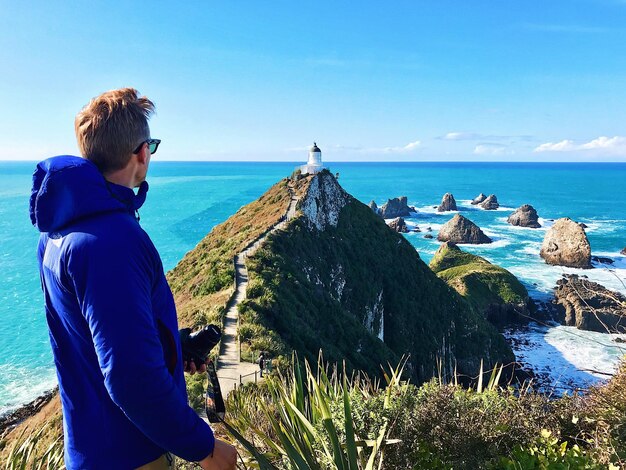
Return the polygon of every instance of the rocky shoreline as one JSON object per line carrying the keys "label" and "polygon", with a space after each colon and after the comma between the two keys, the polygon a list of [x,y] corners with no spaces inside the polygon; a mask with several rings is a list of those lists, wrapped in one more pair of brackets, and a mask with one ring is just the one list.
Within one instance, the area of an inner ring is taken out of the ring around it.
{"label": "rocky shoreline", "polygon": [[55,388],[44,393],[32,401],[14,410],[0,416],[0,437],[4,436],[9,431],[28,418],[36,414],[46,405],[47,405],[58,392],[58,387]]}

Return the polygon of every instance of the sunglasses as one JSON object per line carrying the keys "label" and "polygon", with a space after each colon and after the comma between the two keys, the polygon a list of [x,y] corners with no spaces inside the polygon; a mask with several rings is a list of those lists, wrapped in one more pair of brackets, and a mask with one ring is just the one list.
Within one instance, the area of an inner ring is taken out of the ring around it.
{"label": "sunglasses", "polygon": [[139,145],[133,152],[133,154],[138,154],[144,144],[148,144],[149,148],[151,154],[155,154],[158,148],[161,141],[160,139],[147,139],[139,144]]}

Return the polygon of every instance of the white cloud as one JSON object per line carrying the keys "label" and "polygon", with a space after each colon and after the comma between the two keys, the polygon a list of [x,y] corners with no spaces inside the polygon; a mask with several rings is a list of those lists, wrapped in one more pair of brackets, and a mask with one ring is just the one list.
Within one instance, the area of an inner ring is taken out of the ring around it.
{"label": "white cloud", "polygon": [[550,142],[542,144],[534,149],[534,153],[549,152],[580,152],[591,153],[601,155],[626,156],[626,137],[618,136],[611,137],[601,136],[586,143],[578,144],[571,140],[565,140],[554,143]]}
{"label": "white cloud", "polygon": [[615,136],[611,138],[605,136],[601,136],[581,146],[582,149],[619,149],[626,150],[626,138],[619,136]]}
{"label": "white cloud", "polygon": [[452,141],[510,141],[508,142],[517,141],[529,141],[533,140],[533,137],[528,135],[505,135],[483,134],[471,132],[449,132],[442,137],[438,137],[438,139]]}
{"label": "white cloud", "polygon": [[411,142],[403,146],[387,147],[380,149],[372,148],[374,149],[367,149],[367,151],[374,152],[382,151],[384,153],[408,153],[417,150],[421,145],[421,141],[417,140],[418,141]]}
{"label": "white cloud", "polygon": [[478,155],[510,155],[514,153],[514,152],[504,145],[496,144],[487,143],[483,144],[480,144],[475,147],[473,154]]}
{"label": "white cloud", "polygon": [[481,138],[479,134],[464,132],[449,132],[442,138],[445,140],[457,141],[468,140],[475,140]]}
{"label": "white cloud", "polygon": [[542,152],[559,152],[576,150],[576,146],[572,140],[562,140],[564,141],[554,143],[550,142],[542,144],[535,148],[533,151],[537,153]]}

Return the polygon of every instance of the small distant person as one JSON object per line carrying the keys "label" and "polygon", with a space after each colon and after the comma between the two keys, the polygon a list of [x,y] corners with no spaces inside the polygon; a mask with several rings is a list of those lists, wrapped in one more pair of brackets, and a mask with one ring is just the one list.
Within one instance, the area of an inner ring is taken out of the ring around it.
{"label": "small distant person", "polygon": [[265,353],[262,351],[261,351],[258,358],[258,362],[260,370],[260,377],[263,377],[263,372],[265,364]]}
{"label": "small distant person", "polygon": [[107,92],[95,98],[75,117],[75,132],[82,157],[68,156],[54,157],[39,163],[34,174],[30,208],[31,222],[42,232],[37,250],[50,339],[58,377],[63,414],[66,469],[171,469],[171,453],[189,461],[196,461],[204,469],[235,469],[237,451],[230,444],[214,438],[212,430],[188,405],[183,371],[196,372],[195,364],[183,364],[174,299],[165,277],[160,256],[146,232],[140,227],[138,212],[145,200],[148,189],[146,178],[150,161],[161,141],[151,137],[148,119],[154,111],[154,104],[131,87]]}

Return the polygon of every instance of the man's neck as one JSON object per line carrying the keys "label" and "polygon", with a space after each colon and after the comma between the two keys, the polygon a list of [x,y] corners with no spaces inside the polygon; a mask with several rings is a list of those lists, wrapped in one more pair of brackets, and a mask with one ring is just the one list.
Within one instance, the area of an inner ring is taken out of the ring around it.
{"label": "man's neck", "polygon": [[105,173],[104,176],[106,180],[112,183],[127,187],[131,189],[135,188],[134,178],[131,176],[120,174],[120,172],[114,172],[110,173]]}

